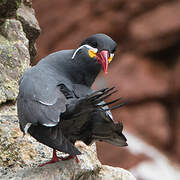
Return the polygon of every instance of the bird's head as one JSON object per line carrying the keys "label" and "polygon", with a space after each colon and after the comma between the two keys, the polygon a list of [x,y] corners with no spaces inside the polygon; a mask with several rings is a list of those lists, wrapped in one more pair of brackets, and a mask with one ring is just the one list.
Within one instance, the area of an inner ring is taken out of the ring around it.
{"label": "bird's head", "polygon": [[112,60],[114,56],[114,53],[116,49],[117,45],[115,41],[113,40],[108,36],[104,34],[96,34],[94,35],[93,35],[84,40],[80,45],[80,47],[75,50],[73,54],[72,59],[74,59],[76,55],[79,51],[83,51],[84,54],[83,59],[92,63],[99,64],[101,65],[105,74],[107,73],[108,65]]}

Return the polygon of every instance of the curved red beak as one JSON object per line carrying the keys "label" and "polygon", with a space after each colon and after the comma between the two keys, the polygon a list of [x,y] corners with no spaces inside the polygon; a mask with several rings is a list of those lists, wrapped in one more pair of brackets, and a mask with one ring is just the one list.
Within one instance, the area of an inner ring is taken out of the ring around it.
{"label": "curved red beak", "polygon": [[96,57],[99,63],[101,64],[105,74],[107,74],[108,64],[109,52],[106,50],[102,50],[101,52],[97,53],[97,56]]}

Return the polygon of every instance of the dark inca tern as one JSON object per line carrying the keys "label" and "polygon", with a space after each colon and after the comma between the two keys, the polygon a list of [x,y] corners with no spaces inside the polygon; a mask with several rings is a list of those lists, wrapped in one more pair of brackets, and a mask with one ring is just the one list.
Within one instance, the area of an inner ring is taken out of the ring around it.
{"label": "dark inca tern", "polygon": [[[39,61],[38,64],[26,70],[21,78],[19,82],[19,94],[17,100],[17,104],[20,127],[24,134],[28,133],[38,141],[54,149],[52,160],[42,165],[56,162],[60,159],[64,160],[63,158],[57,157],[56,150],[67,153],[69,154],[69,158],[73,158],[75,157],[78,162],[77,155],[82,154],[74,145],[77,140],[81,140],[88,145],[97,140],[107,142],[119,146],[125,146],[127,145],[125,136],[122,133],[123,127],[122,123],[115,123],[112,118],[111,109],[115,109],[122,106],[125,103],[118,104],[119,99],[106,103],[103,101],[114,93],[114,88],[105,88],[94,92],[91,87],[94,81],[102,68],[105,74],[107,73],[108,65],[113,58],[117,45],[110,37],[104,34],[95,34],[84,40],[77,49],[59,51],[51,54]],[[109,109],[107,105],[114,103],[117,103]]]}

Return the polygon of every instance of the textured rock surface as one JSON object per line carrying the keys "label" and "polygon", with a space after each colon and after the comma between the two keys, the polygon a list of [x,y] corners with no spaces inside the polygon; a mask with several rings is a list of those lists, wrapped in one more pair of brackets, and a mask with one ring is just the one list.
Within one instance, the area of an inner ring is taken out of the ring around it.
{"label": "textured rock surface", "polygon": [[1,25],[0,30],[0,104],[7,101],[8,100],[13,100],[17,97],[18,81],[20,76],[27,66],[28,66],[29,62],[28,40],[23,30],[22,26],[20,22],[14,19],[6,19],[4,23]]}
{"label": "textured rock surface", "polygon": [[16,15],[16,11],[19,7],[21,4],[21,0],[0,0],[0,9],[1,9],[0,13],[0,17],[4,18],[11,17],[15,17]]}
{"label": "textured rock surface", "polygon": [[35,49],[34,44],[36,39],[40,32],[40,29],[36,20],[32,9],[28,3],[24,0],[25,4],[21,3],[21,0],[11,0],[5,1],[1,0],[0,3],[0,7],[1,11],[0,16],[0,104],[9,101],[13,101],[17,98],[18,81],[22,73],[28,67],[29,63],[30,57],[33,58],[35,54]]}
{"label": "textured rock surface", "polygon": [[0,142],[1,146],[0,151],[0,174],[5,174],[19,168],[24,168],[28,166],[30,167],[38,165],[40,161],[47,160],[47,157],[50,156],[50,149],[38,143],[34,139],[27,135],[27,136],[23,137],[23,135],[19,128],[19,126],[17,116],[16,106],[12,106],[10,107],[4,107],[1,109],[0,116]]}
{"label": "textured rock surface", "polygon": [[[14,104],[17,96],[18,90],[18,81],[21,75],[24,71],[29,65],[32,52],[30,50],[30,45],[34,48],[34,42],[37,37],[38,36],[33,34],[34,30],[40,31],[38,26],[37,21],[34,16],[33,10],[31,10],[31,13],[28,11],[20,12],[22,8],[30,8],[31,4],[29,0],[23,0],[25,1],[17,0],[1,0],[0,3],[0,63],[0,174],[6,173],[14,168],[25,166],[28,164],[33,164],[35,154],[34,154],[36,147],[32,146],[33,140],[28,139],[28,137],[22,138],[22,134],[19,129],[17,115],[16,107]],[[29,13],[31,21],[26,20],[26,16],[27,12]],[[31,37],[27,35],[28,30],[33,32]],[[36,23],[36,26],[31,25]],[[17,16],[17,10],[19,14]],[[29,44],[31,43],[33,39],[33,43]],[[22,17],[24,17],[24,21]],[[31,163],[31,159],[33,160]]]}
{"label": "textured rock surface", "polygon": [[30,58],[31,62],[32,62],[36,54],[36,48],[34,44],[35,44],[35,40],[36,40],[40,33],[40,28],[38,24],[36,17],[35,19],[35,14],[33,9],[32,9],[30,4],[27,4],[28,1],[26,1],[25,6],[23,3],[21,6],[17,11],[17,17],[22,23],[24,32],[26,33],[26,36],[29,40],[29,46]]}
{"label": "textured rock surface", "polygon": [[[111,1],[105,0],[97,1],[93,0],[81,1],[75,2],[71,0],[67,0],[48,2],[48,0],[41,0],[33,2],[36,10],[39,21],[43,31],[38,41],[39,51],[37,60],[56,50],[67,48],[74,48],[83,39],[91,34],[101,32],[107,33],[118,42],[118,50],[105,81],[100,77],[96,84],[96,88],[100,88],[100,84],[104,86],[110,85],[117,86],[122,97],[128,97],[133,103],[125,108],[114,113],[115,119],[124,121],[125,128],[130,130],[162,151],[173,161],[180,162],[180,152],[179,148],[180,142],[180,133],[179,128],[180,120],[179,116],[180,98],[180,83],[179,79],[180,73],[180,23],[179,19],[180,15],[180,4],[179,0],[141,0],[137,1],[127,0],[115,0]],[[100,157],[102,162],[108,164],[131,168],[138,163],[131,163],[142,161],[143,158],[135,157],[130,156],[129,151],[125,156],[125,152],[109,145],[99,145],[100,149],[98,151],[105,155]],[[118,153],[123,154],[121,161],[117,161],[116,157]],[[46,13],[51,10],[51,15]]]}

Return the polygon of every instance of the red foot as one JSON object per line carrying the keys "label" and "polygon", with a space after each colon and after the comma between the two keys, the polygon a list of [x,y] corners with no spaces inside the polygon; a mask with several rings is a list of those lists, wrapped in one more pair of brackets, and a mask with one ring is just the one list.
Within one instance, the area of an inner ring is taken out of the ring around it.
{"label": "red foot", "polygon": [[45,163],[41,164],[40,163],[40,167],[43,167],[45,165],[55,163],[59,161],[59,157],[56,155],[56,151],[57,150],[53,149],[53,156],[51,160]]}
{"label": "red foot", "polygon": [[72,159],[74,159],[75,157],[76,163],[79,163],[79,160],[77,156],[74,156],[70,155],[66,157],[60,157],[61,160],[64,161]]}
{"label": "red foot", "polygon": [[75,156],[76,163],[79,163],[79,160],[77,156]]}
{"label": "red foot", "polygon": [[70,155],[66,157],[62,158],[64,157],[58,157],[56,153],[56,151],[57,150],[53,149],[53,156],[51,160],[45,163],[41,164],[40,163],[40,167],[43,167],[45,165],[55,163],[59,161],[60,158],[62,161],[73,159],[75,158],[77,164],[78,162],[79,164],[79,158],[78,160],[77,156],[74,156]]}

